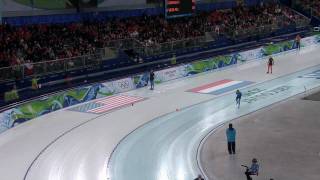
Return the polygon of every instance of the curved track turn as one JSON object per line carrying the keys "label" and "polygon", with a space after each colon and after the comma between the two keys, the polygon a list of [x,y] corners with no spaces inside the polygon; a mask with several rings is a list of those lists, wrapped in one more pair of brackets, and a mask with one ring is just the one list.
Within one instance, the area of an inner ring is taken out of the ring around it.
{"label": "curved track turn", "polygon": [[309,69],[246,88],[242,90],[245,95],[240,109],[236,108],[233,93],[196,106],[190,107],[178,112],[172,113],[154,120],[133,132],[120,143],[113,154],[109,165],[110,169],[111,178],[117,180],[146,180],[150,179],[157,180],[185,180],[194,178],[200,172],[196,162],[197,150],[201,140],[214,128],[233,119],[247,114],[300,93],[305,92],[306,89],[311,89],[320,86],[320,80],[316,78],[307,78],[302,76],[320,69],[320,65]]}

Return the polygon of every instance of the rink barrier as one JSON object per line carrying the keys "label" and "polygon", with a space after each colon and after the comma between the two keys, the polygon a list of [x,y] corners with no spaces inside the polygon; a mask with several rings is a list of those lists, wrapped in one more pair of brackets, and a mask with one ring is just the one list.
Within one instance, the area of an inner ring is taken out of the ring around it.
{"label": "rink barrier", "polygon": [[[148,86],[149,76],[148,72],[131,76],[126,78],[94,84],[89,86],[84,86],[61,92],[24,103],[16,106],[10,109],[0,113],[0,133],[1,133],[17,125],[35,118],[57,110],[104,97]],[[296,50],[296,44],[294,40],[287,41],[276,43],[271,43],[265,46],[245,51],[223,55],[218,56],[173,67],[155,72],[155,83],[158,84],[180,78],[192,76],[201,73],[223,68],[240,63],[244,63],[248,61],[265,59],[271,55],[274,56],[286,54]],[[301,39],[301,48],[305,47],[317,45],[320,43],[320,34]]]}

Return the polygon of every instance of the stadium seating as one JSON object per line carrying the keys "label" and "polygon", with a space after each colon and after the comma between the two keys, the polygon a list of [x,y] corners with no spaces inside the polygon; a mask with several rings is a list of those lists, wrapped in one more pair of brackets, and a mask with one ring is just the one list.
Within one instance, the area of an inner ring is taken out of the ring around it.
{"label": "stadium seating", "polygon": [[307,13],[311,13],[313,16],[320,17],[320,1],[316,0],[296,0],[295,2],[295,6],[301,9],[305,12]]}
{"label": "stadium seating", "polygon": [[77,23],[59,24],[45,24],[18,26],[13,26],[6,24],[0,26],[0,39],[2,43],[0,45],[0,67],[16,66],[17,70],[19,70],[17,66],[24,65],[28,70],[28,75],[32,75],[32,63],[43,61],[60,59],[80,56],[97,53],[99,49],[107,46],[113,41],[117,41],[123,39],[134,39],[140,43],[143,47],[153,47],[165,43],[205,36],[206,32],[211,32],[218,36],[235,37],[243,36],[244,34],[251,35],[253,30],[268,26],[284,28],[293,24],[297,21],[305,18],[286,7],[274,3],[248,7],[239,6],[232,9],[224,10],[217,10],[209,12],[202,12],[192,17],[190,17],[167,20],[162,15],[150,16],[144,16],[124,18],[113,18],[109,20],[92,22],[86,21]]}

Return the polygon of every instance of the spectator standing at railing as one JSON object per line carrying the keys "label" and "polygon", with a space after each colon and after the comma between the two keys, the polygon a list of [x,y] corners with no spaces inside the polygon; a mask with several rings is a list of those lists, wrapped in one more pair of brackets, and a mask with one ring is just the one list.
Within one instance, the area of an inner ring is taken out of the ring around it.
{"label": "spectator standing at railing", "polygon": [[19,61],[18,63],[13,65],[12,67],[13,75],[15,79],[16,80],[20,80],[22,77],[22,66]]}
{"label": "spectator standing at railing", "polygon": [[299,34],[298,34],[295,39],[296,46],[299,51],[300,49],[301,43],[300,45],[301,38]]}
{"label": "spectator standing at railing", "polygon": [[30,76],[33,74],[33,64],[29,61],[31,60],[27,60],[26,64],[25,62],[24,65],[25,69],[24,72],[25,70],[25,75]]}
{"label": "spectator standing at railing", "polygon": [[214,30],[217,35],[220,35],[220,27],[217,25],[216,25]]}
{"label": "spectator standing at railing", "polygon": [[150,90],[154,90],[154,81],[155,75],[153,70],[151,70],[149,75],[150,85],[150,87],[151,85]]}
{"label": "spectator standing at railing", "polygon": [[176,60],[176,55],[174,53],[171,59],[171,65],[175,65],[177,61]]}
{"label": "spectator standing at railing", "polygon": [[32,80],[31,81],[31,87],[33,91],[37,91],[39,87],[38,82],[38,80],[36,76],[33,76]]}
{"label": "spectator standing at railing", "polygon": [[18,92],[16,88],[16,85],[14,85],[12,90],[7,92],[5,92],[4,97],[5,102],[12,102],[18,100],[19,98]]}

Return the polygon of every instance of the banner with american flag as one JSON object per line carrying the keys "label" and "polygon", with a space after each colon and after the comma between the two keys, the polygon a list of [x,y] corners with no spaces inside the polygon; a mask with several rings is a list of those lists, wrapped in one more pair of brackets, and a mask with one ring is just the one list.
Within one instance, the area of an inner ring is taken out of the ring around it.
{"label": "banner with american flag", "polygon": [[132,105],[135,103],[145,100],[147,98],[133,96],[123,95],[115,95],[117,96],[112,96],[104,98],[99,99],[92,102],[81,105],[70,109],[70,110],[75,111],[92,113],[99,114],[104,113],[121,108],[126,107],[124,106]]}

